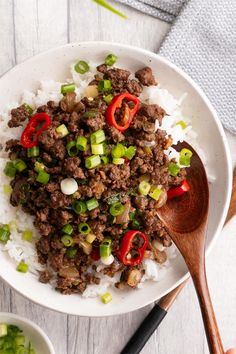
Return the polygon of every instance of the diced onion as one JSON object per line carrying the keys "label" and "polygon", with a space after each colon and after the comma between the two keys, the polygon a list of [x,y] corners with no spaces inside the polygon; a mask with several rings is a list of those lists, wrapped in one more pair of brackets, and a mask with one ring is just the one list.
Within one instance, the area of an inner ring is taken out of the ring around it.
{"label": "diced onion", "polygon": [[66,178],[62,180],[60,184],[62,193],[66,195],[71,195],[77,191],[78,189],[78,185],[75,179],[73,178]]}

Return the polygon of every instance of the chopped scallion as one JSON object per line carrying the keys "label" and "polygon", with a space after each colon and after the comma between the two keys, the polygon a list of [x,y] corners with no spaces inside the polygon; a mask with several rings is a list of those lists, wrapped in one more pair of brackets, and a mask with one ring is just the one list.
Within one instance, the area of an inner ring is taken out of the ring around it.
{"label": "chopped scallion", "polygon": [[56,128],[56,132],[59,134],[60,134],[61,137],[65,137],[66,136],[70,133],[69,132],[67,128],[64,124],[62,124]]}
{"label": "chopped scallion", "polygon": [[24,263],[25,262],[20,262],[17,267],[17,269],[16,267],[17,271],[24,273],[25,273],[27,272],[29,267],[28,264]]}
{"label": "chopped scallion", "polygon": [[87,111],[83,114],[83,118],[93,118],[97,116],[98,115],[98,111]]}
{"label": "chopped scallion", "polygon": [[134,146],[130,146],[126,149],[125,153],[125,157],[126,157],[130,160],[135,156],[136,152],[136,147]]}
{"label": "chopped scallion", "polygon": [[30,148],[27,149],[27,156],[28,158],[35,157],[39,156],[39,147],[37,146]]}
{"label": "chopped scallion", "polygon": [[9,161],[8,161],[5,166],[4,170],[4,174],[9,177],[14,177],[16,173],[16,169],[13,162]]}
{"label": "chopped scallion", "polygon": [[27,112],[31,115],[32,115],[34,110],[33,109],[31,106],[25,103],[23,105]]}
{"label": "chopped scallion", "polygon": [[43,170],[41,170],[41,172],[40,170],[36,179],[37,182],[41,183],[46,185],[49,181],[50,177],[50,174],[47,173]]}
{"label": "chopped scallion", "polygon": [[176,125],[180,125],[182,129],[186,129],[187,127],[186,123],[182,120],[181,120],[177,122]]}
{"label": "chopped scallion", "polygon": [[86,223],[80,223],[78,226],[78,231],[81,233],[85,235],[89,234],[91,230],[90,226]]}
{"label": "chopped scallion", "polygon": [[109,105],[111,102],[113,98],[113,95],[111,94],[107,94],[109,95],[103,95],[103,100]]}
{"label": "chopped scallion", "polygon": [[189,166],[191,162],[191,158],[193,154],[191,150],[185,148],[180,151],[180,156],[179,163],[184,166]]}
{"label": "chopped scallion", "polygon": [[109,257],[111,254],[111,240],[109,239],[104,239],[100,245],[99,247],[100,253],[100,257]]}
{"label": "chopped scallion", "polygon": [[148,195],[149,191],[150,191],[151,187],[150,183],[146,181],[143,181],[139,183],[138,189],[141,195]]}
{"label": "chopped scallion", "polygon": [[77,139],[77,140],[76,144],[79,151],[86,151],[87,143],[87,139],[83,136],[79,136]]}
{"label": "chopped scallion", "polygon": [[78,214],[82,214],[86,212],[87,211],[87,207],[85,202],[81,201],[74,201],[72,205],[73,210]]}
{"label": "chopped scallion", "polygon": [[91,244],[92,243],[95,241],[96,237],[96,235],[89,233],[86,237],[86,241]]}
{"label": "chopped scallion", "polygon": [[89,71],[90,68],[88,63],[85,61],[81,60],[77,62],[74,67],[75,71],[80,74],[84,74]]}
{"label": "chopped scallion", "polygon": [[4,185],[3,188],[3,192],[6,194],[11,194],[12,190],[12,187],[9,185]]}
{"label": "chopped scallion", "polygon": [[104,294],[103,294],[101,298],[101,301],[105,304],[107,304],[112,301],[112,297],[110,293],[108,292]]}
{"label": "chopped scallion", "polygon": [[121,215],[124,211],[125,207],[124,209],[124,206],[119,202],[112,204],[109,210],[109,211],[112,216],[116,216]]}
{"label": "chopped scallion", "polygon": [[101,129],[99,130],[98,130],[91,134],[90,138],[91,144],[98,144],[104,142],[106,138],[105,136],[105,132]]}
{"label": "chopped scallion", "polygon": [[180,167],[175,163],[171,162],[168,167],[169,174],[172,176],[177,176],[180,170]]}
{"label": "chopped scallion", "polygon": [[5,224],[1,226],[0,231],[0,242],[5,243],[10,239],[10,228],[8,224]]}
{"label": "chopped scallion", "polygon": [[73,243],[73,238],[69,235],[65,235],[61,237],[61,241],[65,247],[70,247]]}
{"label": "chopped scallion", "polygon": [[17,171],[21,172],[27,168],[27,167],[26,163],[22,160],[20,159],[16,159],[14,165],[15,163],[15,167]]}
{"label": "chopped scallion", "polygon": [[75,156],[78,154],[78,149],[77,142],[75,141],[70,141],[66,146],[66,147],[68,154],[70,157]]}
{"label": "chopped scallion", "polygon": [[109,80],[100,80],[98,83],[98,91],[102,92],[106,92],[111,90],[112,88],[111,81]]}
{"label": "chopped scallion", "polygon": [[75,256],[77,253],[77,248],[73,247],[71,247],[66,250],[66,255],[70,258],[76,257]]}
{"label": "chopped scallion", "polygon": [[111,153],[113,158],[119,158],[124,156],[126,152],[126,150],[125,146],[119,143],[112,148],[112,152]]}
{"label": "chopped scallion", "polygon": [[41,171],[45,169],[45,165],[43,163],[36,161],[34,165],[34,170],[39,173]]}
{"label": "chopped scallion", "polygon": [[91,169],[96,167],[101,164],[101,160],[99,155],[92,155],[94,156],[87,157],[85,160],[85,166],[87,169]]}
{"label": "chopped scallion", "polygon": [[115,64],[117,60],[117,56],[113,54],[109,54],[105,59],[105,63],[107,66],[111,66]]}
{"label": "chopped scallion", "polygon": [[26,230],[22,232],[22,240],[24,240],[30,242],[32,241],[33,235],[32,231],[30,230]]}
{"label": "chopped scallion", "polygon": [[156,187],[151,187],[151,189],[149,193],[149,196],[153,199],[157,201],[159,198],[162,192],[162,190],[160,188]]}
{"label": "chopped scallion", "polygon": [[71,93],[75,91],[75,87],[76,88],[74,83],[69,83],[71,84],[65,84],[61,86],[61,92],[62,94]]}
{"label": "chopped scallion", "polygon": [[98,201],[94,198],[89,199],[91,200],[86,201],[86,205],[88,210],[90,211],[98,207],[99,205]]}
{"label": "chopped scallion", "polygon": [[92,154],[97,155],[103,155],[104,153],[104,147],[102,143],[100,144],[91,144],[91,148]]}
{"label": "chopped scallion", "polygon": [[108,164],[109,162],[109,158],[106,156],[101,156],[101,160],[103,164]]}
{"label": "chopped scallion", "polygon": [[112,163],[116,165],[120,165],[124,164],[125,160],[126,159],[120,158],[113,158],[112,162],[114,162]]}
{"label": "chopped scallion", "polygon": [[67,224],[63,226],[62,231],[63,232],[66,234],[71,235],[73,233],[73,229],[72,225],[68,224]]}

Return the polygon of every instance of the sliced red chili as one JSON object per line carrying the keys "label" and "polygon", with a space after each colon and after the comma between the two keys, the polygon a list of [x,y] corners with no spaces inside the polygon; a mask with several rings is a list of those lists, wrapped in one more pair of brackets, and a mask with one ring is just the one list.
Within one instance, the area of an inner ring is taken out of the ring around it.
{"label": "sliced red chili", "polygon": [[181,196],[182,195],[186,192],[190,190],[190,187],[186,180],[182,181],[182,182],[180,186],[171,188],[167,191],[168,199],[172,199],[172,198]]}
{"label": "sliced red chili", "polygon": [[[124,265],[126,265],[130,266],[139,264],[142,260],[144,256],[144,253],[147,247],[148,243],[148,239],[147,235],[137,230],[128,230],[122,238],[120,248],[118,252],[117,257]],[[137,247],[134,243],[134,241],[137,236],[141,239],[142,243],[141,247]],[[131,251],[134,250],[137,254],[133,257],[132,258]]]}
{"label": "sliced red chili", "polygon": [[[128,93],[125,93],[114,96],[110,104],[107,109],[106,113],[106,117],[108,124],[114,127],[121,132],[122,132],[126,131],[129,127],[135,115],[139,109],[140,107],[140,100],[135,96]],[[130,108],[126,103],[124,107],[123,115],[121,118],[119,123],[117,122],[115,114],[117,109],[121,108],[125,100],[134,104],[134,107]]]}
{"label": "sliced red chili", "polygon": [[38,139],[41,134],[51,123],[51,119],[49,115],[43,112],[40,112],[31,117],[31,118],[24,130],[21,136],[21,145],[26,148],[31,148],[38,145]]}

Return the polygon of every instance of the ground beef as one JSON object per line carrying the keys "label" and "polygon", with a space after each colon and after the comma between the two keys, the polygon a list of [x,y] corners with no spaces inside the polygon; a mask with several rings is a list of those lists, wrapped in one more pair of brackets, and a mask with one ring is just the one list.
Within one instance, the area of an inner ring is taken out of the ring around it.
{"label": "ground beef", "polygon": [[147,86],[157,85],[157,83],[150,67],[146,67],[139,70],[135,73],[135,77],[139,80],[142,85]]}
{"label": "ground beef", "polygon": [[8,123],[8,125],[10,128],[17,127],[21,126],[22,124],[25,120],[30,118],[30,114],[27,109],[25,105],[23,105],[19,107],[11,110],[11,118]]}
{"label": "ground beef", "polygon": [[[23,211],[34,217],[34,224],[40,234],[36,247],[39,262],[45,266],[45,271],[39,273],[39,281],[46,283],[53,277],[56,281],[56,288],[64,294],[81,293],[85,290],[88,284],[97,284],[101,281],[97,273],[88,272],[88,268],[96,270],[93,256],[99,253],[100,244],[106,239],[111,239],[111,246],[114,262],[109,266],[103,268],[100,272],[112,277],[121,271],[121,280],[115,285],[119,288],[125,286],[136,287],[143,275],[142,264],[134,267],[125,266],[118,260],[117,256],[122,238],[127,230],[139,229],[147,234],[150,242],[156,240],[166,247],[171,246],[171,238],[157,214],[160,200],[156,201],[148,195],[140,195],[139,185],[144,175],[152,186],[160,186],[163,190],[162,196],[164,201],[169,188],[179,185],[186,177],[186,170],[182,168],[176,177],[170,176],[168,168],[170,161],[164,152],[172,143],[171,137],[167,137],[165,131],[157,129],[166,113],[161,107],[155,104],[141,104],[140,109],[133,118],[128,130],[121,132],[106,122],[107,104],[104,100],[104,94],[114,95],[127,92],[138,97],[142,91],[142,85],[155,85],[156,81],[150,68],[142,68],[135,73],[136,79],[129,79],[131,73],[125,69],[109,68],[103,63],[97,67],[98,72],[90,84],[97,85],[99,81],[105,79],[111,81],[111,89],[107,92],[101,92],[94,98],[85,97],[78,102],[75,93],[66,93],[59,103],[51,101],[37,108],[37,112],[44,112],[50,115],[52,121],[50,126],[40,134],[38,143],[39,147],[39,156],[29,158],[26,150],[18,140],[9,140],[6,144],[6,150],[12,160],[20,157],[28,167],[21,172],[17,171],[11,183],[12,191],[9,202],[14,206],[21,206]],[[100,129],[104,130],[106,140],[98,143],[105,144],[108,161],[104,161],[95,168],[89,169],[85,167],[86,158],[92,155],[90,135]],[[18,126],[31,117],[23,105],[11,111],[10,127]],[[87,140],[87,148],[73,156],[68,155],[67,144],[76,140],[83,135]],[[71,195],[64,195],[61,190],[60,183],[66,177],[75,178],[79,188]],[[133,109],[133,104],[126,99],[121,107],[116,109],[115,118],[121,126],[125,111]],[[36,162],[42,163],[44,171],[51,176],[47,184],[38,182],[38,173],[35,169]],[[92,245],[87,242],[87,236],[78,230],[79,223],[87,223],[90,229],[89,233],[95,236]],[[124,146],[121,164],[114,164],[114,148],[119,143]],[[111,216],[111,206],[115,203],[121,203],[124,208],[120,216]],[[63,137],[55,131],[61,123],[67,127],[69,134]],[[72,244],[65,246],[62,238],[68,232],[72,238]],[[155,259],[161,264],[166,258],[165,252],[159,252]],[[127,150],[131,145],[134,149],[134,156],[129,160],[126,155]],[[92,198],[99,204],[94,209],[88,210]],[[83,114],[92,111],[94,116]],[[81,212],[78,207],[84,208]]]}

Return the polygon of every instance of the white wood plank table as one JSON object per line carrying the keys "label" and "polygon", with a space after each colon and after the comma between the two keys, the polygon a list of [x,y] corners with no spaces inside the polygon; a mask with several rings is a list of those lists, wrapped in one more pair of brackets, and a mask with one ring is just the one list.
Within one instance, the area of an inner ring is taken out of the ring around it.
{"label": "white wood plank table", "polygon": [[[0,0],[0,75],[18,63],[44,50],[70,42],[90,40],[105,40],[131,44],[151,50],[156,52],[169,27],[168,24],[120,5],[115,5],[128,15],[129,19],[125,21],[107,11],[99,8],[89,0]],[[0,282],[0,311],[11,311],[30,318],[38,324],[47,332],[53,343],[57,354],[117,354],[151,308],[150,306],[129,314],[107,318],[92,319],[69,316],[50,311],[32,303],[13,291],[5,283]],[[152,337],[142,352],[144,354],[203,354],[208,353],[201,318],[192,284],[189,282],[164,321],[160,328]],[[222,234],[208,260],[208,269],[209,281],[217,316],[223,339],[226,346],[236,346],[236,221],[235,218]],[[229,136],[232,153],[236,151],[236,138]]]}

